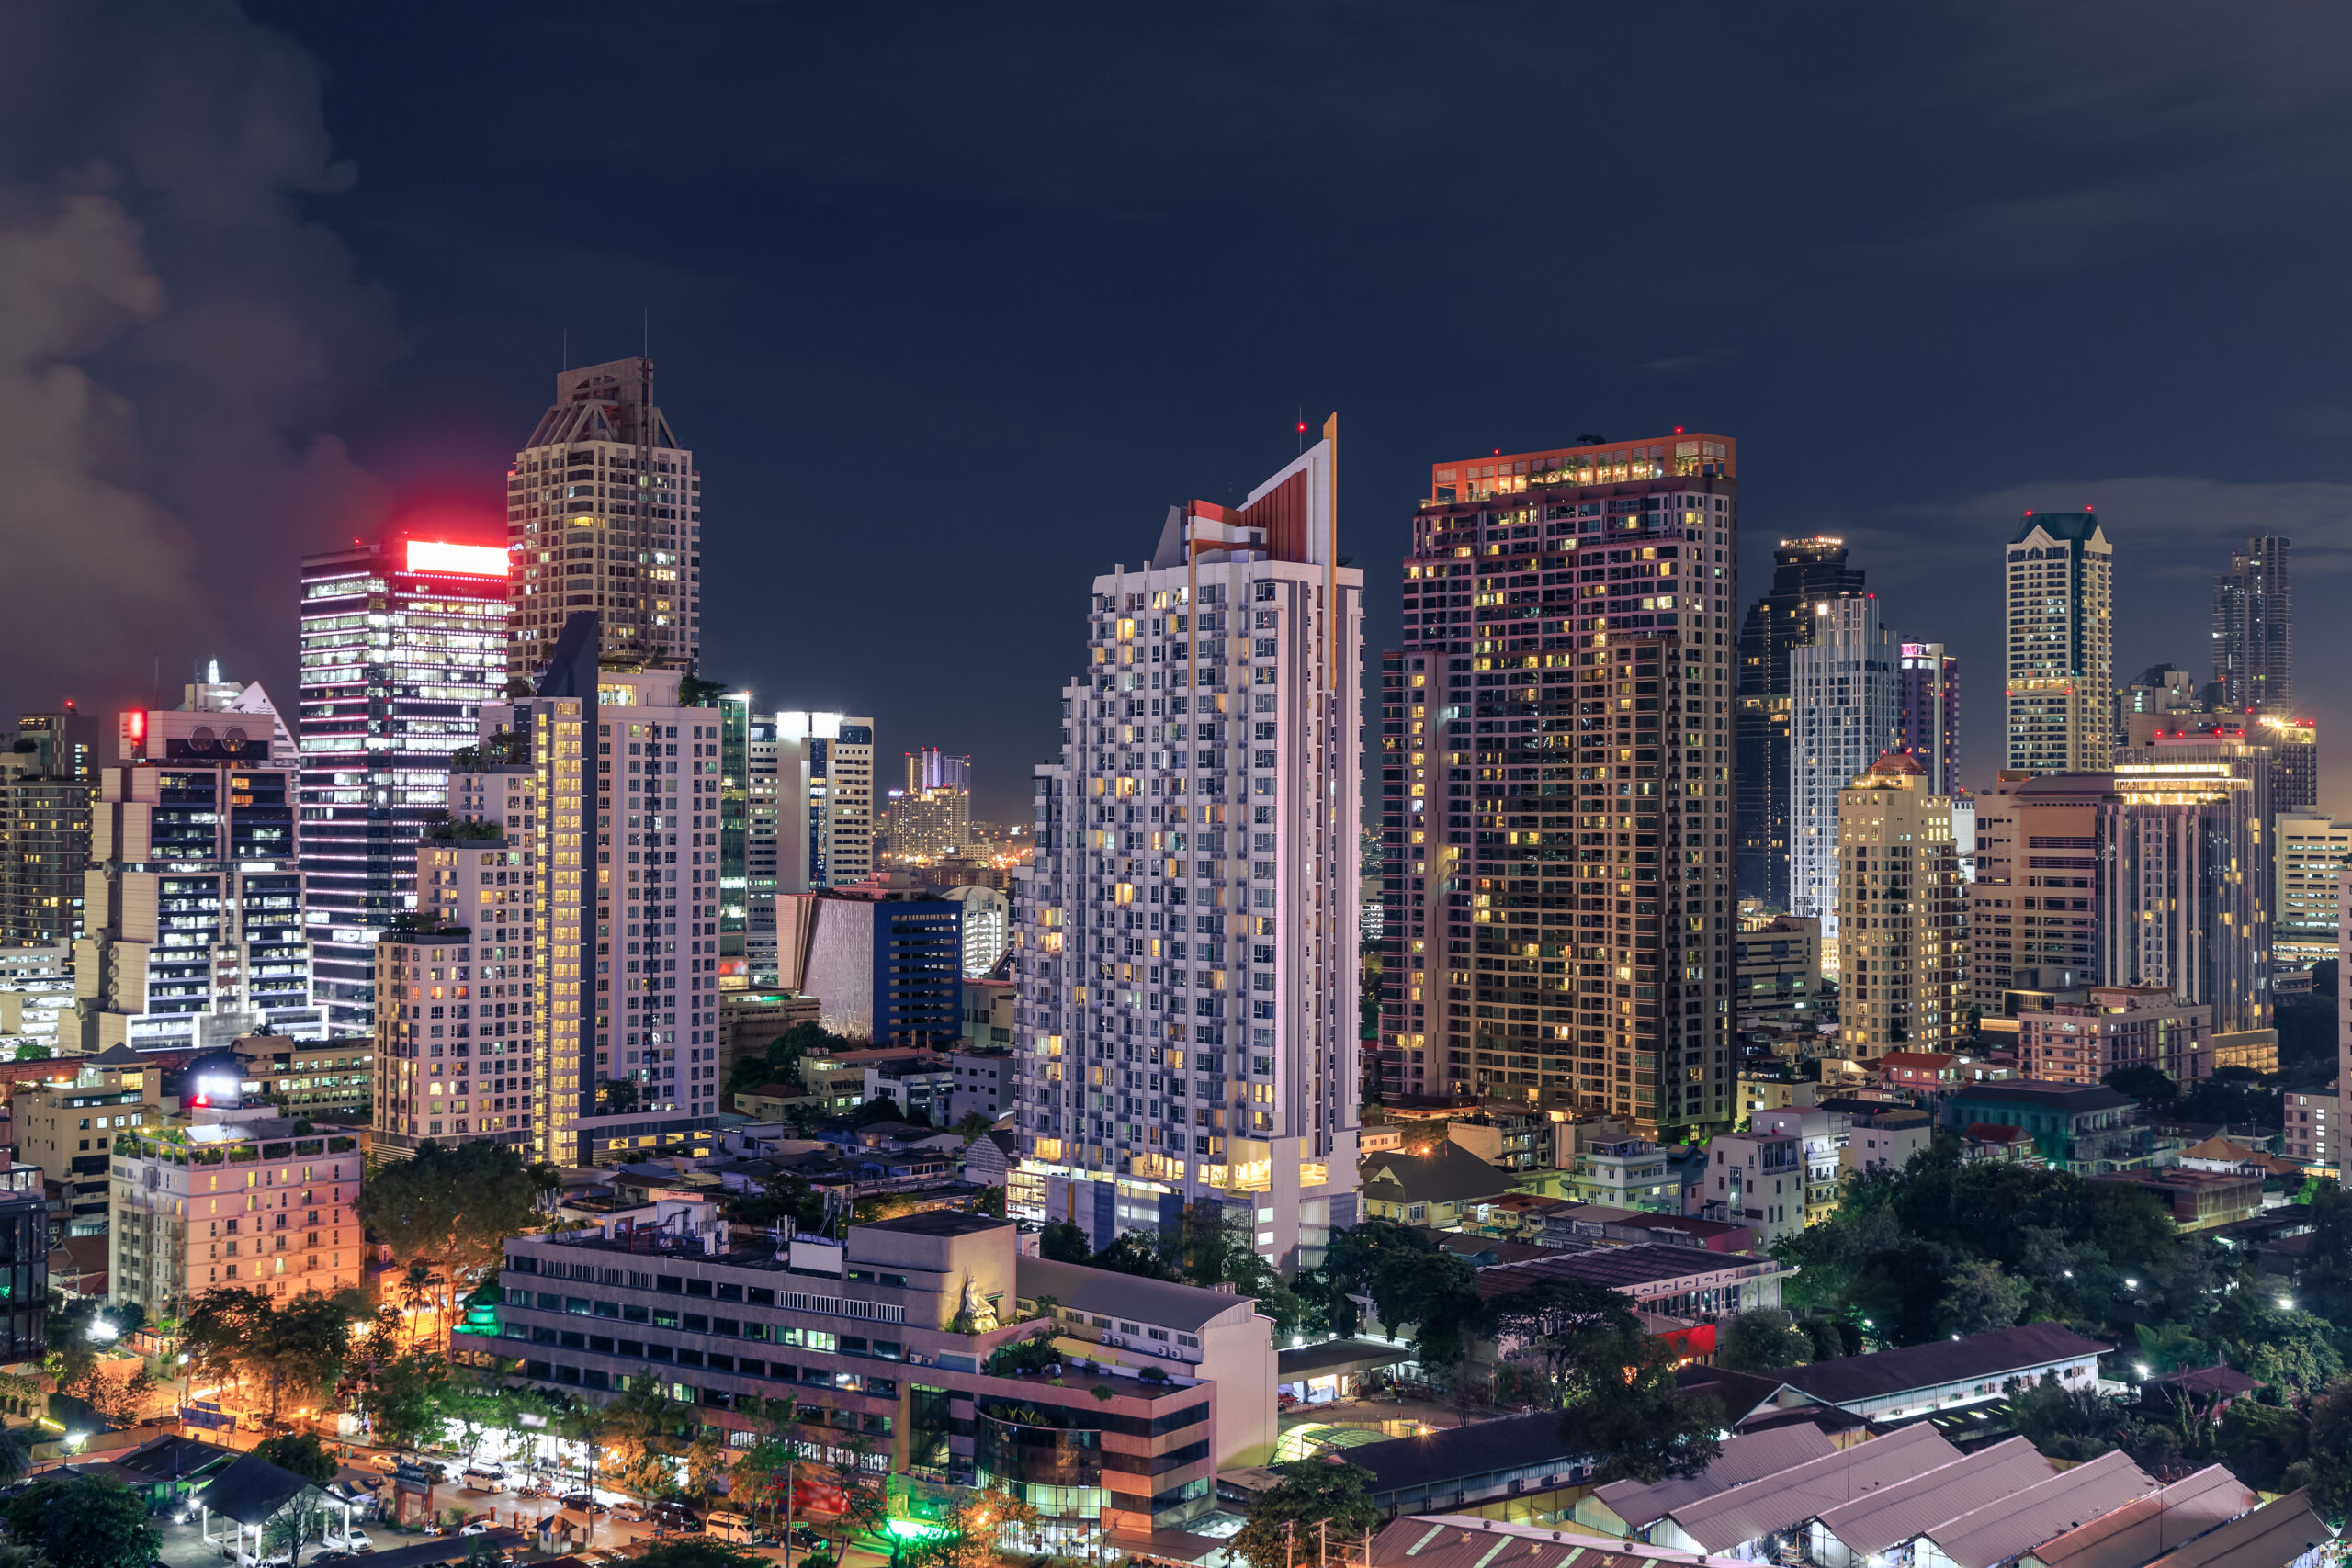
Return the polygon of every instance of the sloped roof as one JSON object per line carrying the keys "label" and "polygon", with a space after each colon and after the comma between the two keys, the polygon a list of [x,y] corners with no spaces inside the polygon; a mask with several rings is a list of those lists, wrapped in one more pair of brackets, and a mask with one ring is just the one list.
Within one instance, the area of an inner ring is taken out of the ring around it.
{"label": "sloped roof", "polygon": [[1016,1289],[1023,1299],[1049,1295],[1067,1307],[1171,1329],[1193,1331],[1239,1307],[1253,1312],[1255,1298],[1023,1255],[1016,1258]]}
{"label": "sloped roof", "polygon": [[2307,1488],[2284,1495],[2204,1535],[2156,1560],[2149,1568],[2280,1568],[2334,1536],[2310,1506]]}
{"label": "sloped roof", "polygon": [[1369,1557],[1371,1568],[1657,1568],[1661,1565],[1720,1564],[1722,1568],[1746,1568],[1724,1560],[1566,1530],[1550,1529],[1461,1515],[1419,1515],[1396,1518],[1373,1538]]}
{"label": "sloped roof", "polygon": [[1975,1104],[2012,1104],[2044,1108],[2076,1114],[2132,1106],[2139,1102],[2107,1087],[2008,1081],[1970,1084],[1956,1090],[1956,1101]]}
{"label": "sloped roof", "polygon": [[237,1450],[175,1435],[157,1438],[114,1460],[116,1466],[137,1473],[143,1483],[187,1480],[207,1470],[238,1459]]}
{"label": "sloped roof", "polygon": [[1856,1554],[1881,1553],[1928,1532],[1935,1526],[1974,1508],[2000,1501],[2050,1478],[2053,1469],[2025,1438],[2016,1437],[1913,1476],[1821,1514],[1820,1524]]}
{"label": "sloped roof", "polygon": [[1563,1437],[1563,1416],[1557,1409],[1533,1412],[1347,1448],[1340,1454],[1345,1461],[1372,1472],[1365,1490],[1374,1494],[1417,1490],[1453,1480],[1555,1461],[1564,1468],[1582,1456],[1589,1445]]}
{"label": "sloped roof", "polygon": [[1677,1507],[1665,1516],[1707,1552],[1724,1552],[1774,1531],[1788,1529],[1865,1494],[1958,1458],[1960,1451],[1929,1427],[1914,1425]]}
{"label": "sloped roof", "polygon": [[1975,1335],[1785,1369],[1775,1375],[1790,1386],[1839,1405],[1962,1381],[1997,1381],[2062,1360],[2105,1352],[2113,1346],[2081,1336],[2054,1322],[2040,1322]]}
{"label": "sloped roof", "polygon": [[2024,1562],[2023,1568],[2136,1568],[2257,1506],[2258,1495],[2222,1465],[2212,1465],[2145,1497],[2140,1497],[2040,1545]]}
{"label": "sloped roof", "polygon": [[311,1483],[301,1477],[254,1455],[246,1454],[211,1481],[195,1499],[200,1506],[246,1525],[257,1526],[265,1523]]}
{"label": "sloped roof", "polygon": [[1833,1452],[1835,1447],[1817,1425],[1806,1423],[1725,1440],[1717,1458],[1696,1475],[1647,1483],[1630,1479],[1608,1483],[1592,1494],[1630,1529],[1638,1529],[1680,1506]]}
{"label": "sloped roof", "polygon": [[1922,1533],[1960,1568],[1994,1568],[2138,1497],[2155,1492],[2158,1486],[2120,1450],[2113,1450],[2024,1490],[1939,1523]]}
{"label": "sloped roof", "polygon": [[1429,1155],[1414,1156],[1390,1151],[1365,1156],[1360,1163],[1360,1190],[1363,1197],[1386,1202],[1458,1202],[1495,1197],[1511,1190],[1513,1174],[1450,1142],[1436,1145]]}

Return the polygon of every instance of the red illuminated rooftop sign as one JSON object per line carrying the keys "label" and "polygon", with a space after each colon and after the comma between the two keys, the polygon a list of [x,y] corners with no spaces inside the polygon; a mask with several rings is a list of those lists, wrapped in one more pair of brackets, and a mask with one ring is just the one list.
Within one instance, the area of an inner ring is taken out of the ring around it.
{"label": "red illuminated rooftop sign", "polygon": [[503,578],[508,576],[508,553],[503,547],[455,544],[447,542],[412,539],[406,541],[405,570],[410,571]]}

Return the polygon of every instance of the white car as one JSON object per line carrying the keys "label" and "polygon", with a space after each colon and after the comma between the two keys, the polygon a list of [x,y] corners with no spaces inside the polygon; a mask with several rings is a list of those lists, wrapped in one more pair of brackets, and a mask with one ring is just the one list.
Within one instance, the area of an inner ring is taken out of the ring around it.
{"label": "white car", "polygon": [[293,1558],[291,1551],[282,1550],[262,1556],[256,1556],[253,1553],[240,1551],[235,1553],[239,1568],[291,1568]]}
{"label": "white car", "polygon": [[458,1533],[462,1537],[482,1536],[488,1534],[492,1527],[485,1521],[477,1520],[462,1527]]}
{"label": "white car", "polygon": [[506,1489],[507,1480],[503,1468],[493,1464],[474,1464],[467,1467],[463,1473],[463,1484],[467,1489],[489,1493],[502,1492]]}
{"label": "white car", "polygon": [[358,1552],[373,1551],[372,1541],[365,1531],[355,1527],[347,1532],[329,1529],[323,1538],[323,1544],[330,1549]]}

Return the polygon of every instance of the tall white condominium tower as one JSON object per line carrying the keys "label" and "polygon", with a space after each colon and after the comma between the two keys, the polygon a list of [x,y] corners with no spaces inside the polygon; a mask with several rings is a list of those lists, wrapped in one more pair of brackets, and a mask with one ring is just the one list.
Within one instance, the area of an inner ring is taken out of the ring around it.
{"label": "tall white condominium tower", "polygon": [[99,769],[85,887],[85,933],[75,943],[76,1008],[80,1043],[86,1053],[116,1046],[224,1046],[239,1035],[270,1033],[302,1039],[326,1038],[326,1015],[314,1004],[297,827],[297,760],[291,738],[262,688],[220,682],[216,664],[205,682],[191,683],[180,710],[132,710],[120,716],[119,761]]}
{"label": "tall white condominium tower", "polygon": [[1015,968],[1022,982],[1016,1076],[1020,1150],[1048,1220],[1075,1222],[1101,1247],[1123,1232],[1166,1227],[1195,1201],[1223,1205],[1227,1225],[1283,1269],[1318,1260],[1331,1227],[1355,1223],[1358,1073],[1355,912],[1358,900],[1360,571],[1339,565],[1335,415],[1319,441],[1232,508],[1198,502],[1170,511],[1150,563],[1095,578],[1089,610],[1087,670],[1064,688],[1062,759],[1036,770],[1038,852],[1015,882]]}
{"label": "tall white condominium tower", "polygon": [[648,358],[632,358],[561,372],[554,399],[507,476],[509,546],[514,556],[507,675],[534,680],[571,614],[592,610],[601,615],[605,654],[695,672],[699,657],[700,475],[653,400],[653,363]]}
{"label": "tall white condominium tower", "polygon": [[2007,549],[2007,769],[2025,773],[2104,772],[2111,759],[2113,683],[2112,552],[2097,518],[2087,511],[2077,513],[2026,513]]}
{"label": "tall white condominium tower", "polygon": [[2292,712],[2292,652],[2290,558],[2291,541],[2282,536],[2253,536],[2243,552],[2233,552],[2230,568],[2215,579],[2213,622],[2213,681],[2221,687],[2219,707],[2286,716]]}
{"label": "tall white condominium tower", "polygon": [[337,1032],[364,1034],[372,1023],[374,945],[395,914],[414,906],[416,842],[427,815],[446,807],[450,755],[476,739],[480,705],[499,696],[504,682],[509,553],[503,547],[398,536],[304,558],[301,568],[300,774],[301,850],[318,998]]}
{"label": "tall white condominium tower", "polygon": [[680,706],[678,671],[599,669],[593,613],[568,626],[536,696],[483,707],[481,750],[452,779],[453,823],[420,845],[420,930],[390,932],[379,945],[376,1136],[386,1152],[412,1150],[420,1140],[497,1139],[559,1164],[601,1164],[655,1147],[706,1147],[718,1111],[721,709]]}
{"label": "tall white condominium tower", "polygon": [[1838,923],[1838,897],[1840,796],[1853,780],[1866,773],[1881,755],[1898,746],[1899,651],[1893,636],[1881,624],[1875,597],[1859,594],[1817,602],[1813,642],[1790,650],[1792,711],[1791,844],[1791,912],[1821,919],[1825,967],[1834,966]]}
{"label": "tall white condominium tower", "polygon": [[874,719],[824,712],[786,711],[775,714],[776,892],[786,895],[867,881],[875,870]]}
{"label": "tall white condominium tower", "polygon": [[2272,761],[2267,748],[2230,735],[2157,736],[2151,744],[2114,754],[2111,788],[2099,803],[2097,844],[2078,863],[2094,872],[2098,984],[2167,987],[2182,1000],[2211,1007],[2218,1047],[2227,1047],[2231,1032],[2273,1028],[2271,971],[2276,860]]}

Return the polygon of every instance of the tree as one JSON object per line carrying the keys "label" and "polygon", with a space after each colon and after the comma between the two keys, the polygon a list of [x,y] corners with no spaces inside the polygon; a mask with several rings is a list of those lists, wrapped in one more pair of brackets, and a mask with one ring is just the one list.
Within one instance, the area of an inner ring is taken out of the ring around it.
{"label": "tree", "polygon": [[2291,1483],[2310,1487],[2312,1504],[2340,1533],[2352,1512],[2352,1379],[2339,1379],[2311,1404],[2305,1440],[2306,1458],[2292,1467]]}
{"label": "tree", "polygon": [[296,1432],[273,1436],[255,1445],[253,1455],[322,1487],[334,1479],[339,1464],[314,1435]]}
{"label": "tree", "polygon": [[773,1568],[773,1561],[747,1549],[707,1535],[695,1534],[662,1540],[631,1558],[632,1568]]}
{"label": "tree", "polygon": [[1074,1222],[1052,1222],[1044,1226],[1039,1238],[1041,1257],[1049,1260],[1082,1264],[1090,1263],[1091,1249],[1085,1234]]}
{"label": "tree", "polygon": [[2119,1446],[2120,1419],[2114,1404],[2090,1388],[2067,1388],[2047,1372],[2039,1382],[2014,1394],[2011,1401],[2015,1428],[2048,1459],[2076,1462],[2092,1459]]}
{"label": "tree", "polygon": [[1481,1312],[1481,1303],[1475,1288],[1476,1269],[1465,1260],[1450,1254],[1419,1250],[1393,1252],[1383,1258],[1371,1282],[1371,1292],[1380,1320],[1392,1337],[1401,1337],[1409,1325],[1417,1360],[1432,1373],[1442,1375],[1459,1364],[1466,1352],[1463,1331]]}
{"label": "tree", "polygon": [[1719,1322],[1715,1365],[1728,1370],[1753,1372],[1764,1372],[1807,1364],[1813,1358],[1814,1337],[1800,1327],[1787,1312],[1775,1308],[1754,1308]]}
{"label": "tree", "polygon": [[1633,1478],[1646,1483],[1697,1473],[1720,1454],[1724,1415],[1719,1400],[1681,1391],[1675,1380],[1676,1357],[1668,1345],[1635,1328],[1580,1337],[1564,1379],[1567,1396],[1560,1429],[1566,1439],[1595,1459],[1600,1481]]}
{"label": "tree", "polygon": [[1317,1458],[1271,1466],[1282,1478],[1279,1483],[1252,1496],[1244,1525],[1229,1544],[1253,1568],[1293,1568],[1312,1559],[1320,1530],[1340,1543],[1357,1541],[1384,1522],[1380,1511],[1364,1494],[1365,1472],[1337,1459]]}
{"label": "tree", "polygon": [[1411,1229],[1389,1219],[1375,1217],[1331,1233],[1322,1266],[1299,1276],[1298,1288],[1315,1318],[1335,1337],[1347,1337],[1358,1332],[1361,1314],[1355,1298],[1369,1292],[1371,1281],[1382,1261],[1393,1253],[1431,1251],[1431,1244]]}
{"label": "tree", "polygon": [[2179,1090],[2177,1081],[2160,1069],[2145,1064],[2132,1064],[2113,1069],[2101,1077],[2102,1085],[2143,1104],[2156,1108],[2169,1107],[2178,1100]]}
{"label": "tree", "polygon": [[967,1112],[956,1122],[952,1130],[963,1138],[967,1146],[994,1130],[995,1122],[981,1112],[976,1111]]}
{"label": "tree", "polygon": [[687,1448],[691,1408],[672,1398],[662,1384],[650,1375],[636,1379],[625,1393],[605,1408],[608,1422],[604,1443],[620,1456],[614,1478],[616,1487],[647,1503],[677,1489],[679,1461]]}
{"label": "tree", "polygon": [[298,1560],[303,1546],[322,1539],[333,1518],[308,1490],[296,1495],[265,1523],[262,1532],[265,1547],[271,1551],[283,1551]]}
{"label": "tree", "polygon": [[502,1258],[505,1238],[539,1228],[538,1197],[553,1181],[549,1168],[527,1166],[509,1145],[476,1141],[448,1148],[427,1139],[409,1160],[387,1163],[365,1178],[355,1211],[372,1237],[391,1247],[395,1258],[436,1265],[453,1281],[459,1271],[478,1272]]}
{"label": "tree", "polygon": [[17,1047],[13,1060],[20,1062],[34,1062],[52,1059],[55,1051],[50,1046],[36,1043],[28,1043]]}
{"label": "tree", "polygon": [[934,1532],[918,1541],[911,1550],[910,1568],[993,1568],[999,1560],[999,1544],[1007,1527],[1033,1528],[1039,1517],[1037,1509],[1001,1482],[978,1493],[960,1490],[953,1494],[933,1523]]}
{"label": "tree", "polygon": [[445,1359],[430,1351],[411,1348],[387,1362],[378,1375],[372,1400],[372,1418],[378,1438],[402,1452],[413,1452],[422,1444],[438,1436],[446,1422],[439,1405],[449,1378]]}
{"label": "tree", "polygon": [[1478,1331],[1495,1339],[1506,1356],[1534,1359],[1544,1386],[1544,1401],[1549,1403],[1564,1373],[1566,1363],[1584,1337],[1596,1333],[1615,1334],[1634,1328],[1637,1322],[1626,1299],[1612,1290],[1589,1280],[1570,1278],[1544,1280],[1488,1302],[1479,1315]]}
{"label": "tree", "polygon": [[5,1505],[4,1517],[12,1539],[35,1550],[53,1568],[147,1568],[161,1549],[161,1538],[151,1523],[143,1497],[118,1481],[85,1476],[45,1477]]}
{"label": "tree", "polygon": [[2307,1427],[2304,1418],[2293,1409],[2243,1398],[2233,1401],[2222,1420],[2216,1449],[2222,1463],[2245,1484],[2266,1492],[2289,1491],[2288,1472],[2304,1457]]}
{"label": "tree", "polygon": [[989,1185],[982,1189],[974,1200],[974,1213],[999,1219],[1006,1219],[1008,1190],[1006,1187],[1000,1185]]}
{"label": "tree", "polygon": [[1941,1325],[1949,1335],[1966,1336],[2013,1326],[2025,1307],[2030,1291],[2024,1281],[2009,1278],[1997,1261],[1972,1258],[1946,1278]]}

